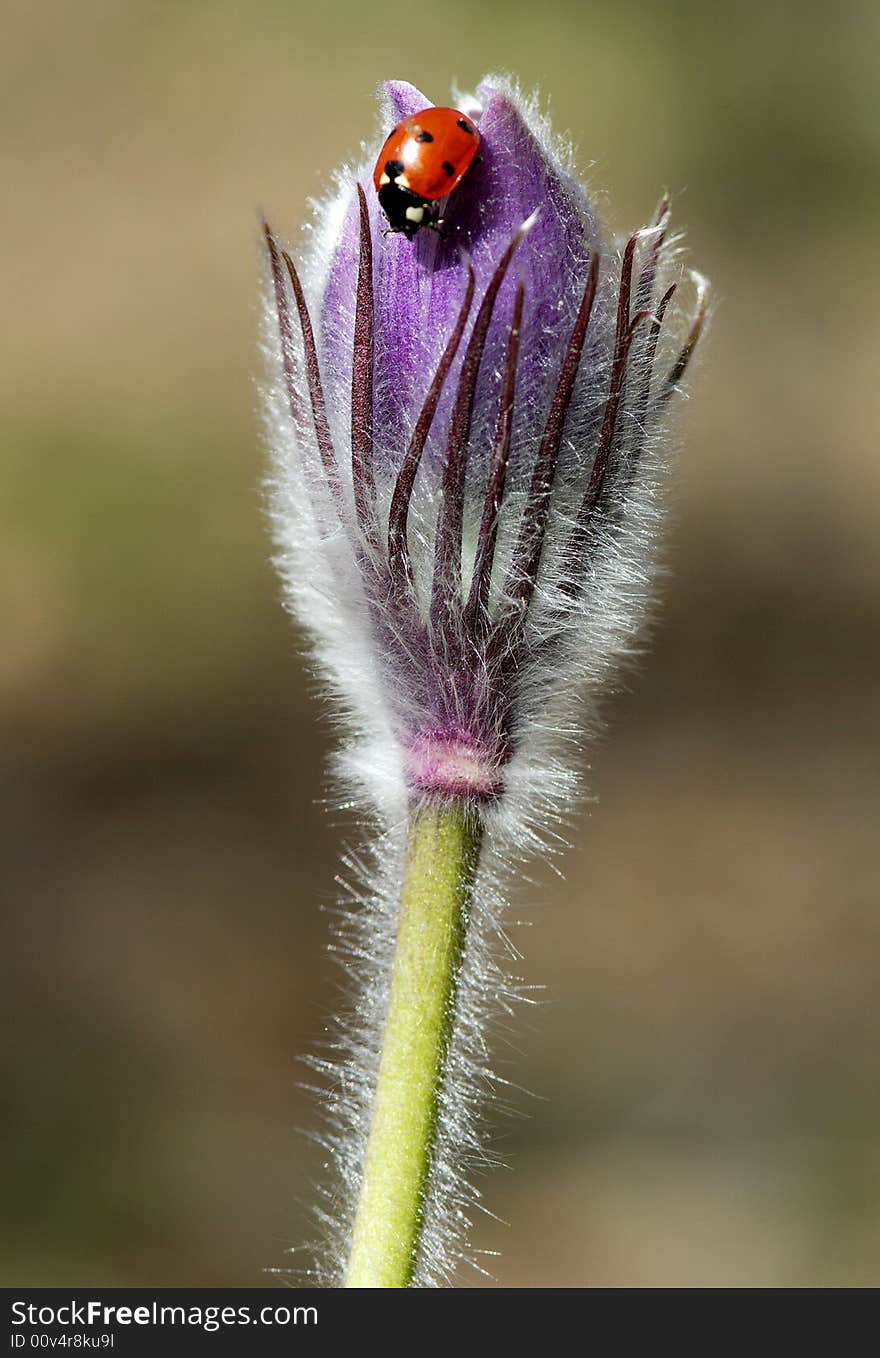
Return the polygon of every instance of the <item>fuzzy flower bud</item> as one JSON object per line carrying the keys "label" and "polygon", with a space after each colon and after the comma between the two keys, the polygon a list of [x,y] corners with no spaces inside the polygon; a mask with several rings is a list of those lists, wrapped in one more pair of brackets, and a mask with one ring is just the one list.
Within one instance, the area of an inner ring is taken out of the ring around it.
{"label": "fuzzy flower bud", "polygon": [[[444,233],[389,234],[372,183],[373,161],[387,129],[430,103],[408,83],[388,82],[383,90],[383,128],[361,163],[340,173],[336,193],[316,207],[302,251],[289,254],[266,226],[270,276],[265,333],[271,376],[266,392],[274,470],[271,489],[280,566],[291,607],[313,638],[316,655],[349,720],[340,771],[361,801],[365,792],[386,826],[387,864],[363,893],[375,917],[394,921],[395,829],[415,804],[470,806],[487,830],[481,870],[489,930],[498,919],[491,879],[501,861],[544,845],[577,791],[571,750],[593,717],[589,703],[634,635],[650,593],[668,417],[705,318],[705,285],[694,275],[686,311],[678,308],[680,278],[665,199],[651,224],[613,251],[572,168],[570,152],[510,82],[494,79],[482,84],[466,110],[480,128],[480,156],[444,209]],[[460,1038],[453,1036],[443,1095],[459,1134],[441,1119],[425,1207],[428,1235],[415,1276],[426,1282],[445,1276],[453,1228],[442,1225],[442,1196],[462,1196],[451,1145],[474,1143],[467,1066],[480,1042],[481,995],[489,989],[484,931],[466,950],[458,999]],[[348,1039],[348,1075],[339,1076],[341,1119],[356,1127],[367,1120],[379,1038]],[[361,922],[356,952],[369,951],[364,1006],[380,1035],[385,995],[380,973],[391,953],[393,927],[383,948]],[[355,1131],[337,1154],[353,1181],[362,1169],[363,1145]]]}

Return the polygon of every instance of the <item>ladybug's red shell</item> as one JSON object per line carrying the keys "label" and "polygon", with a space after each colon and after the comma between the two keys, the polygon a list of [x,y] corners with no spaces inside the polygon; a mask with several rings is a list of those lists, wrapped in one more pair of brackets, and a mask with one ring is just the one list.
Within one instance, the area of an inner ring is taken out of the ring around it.
{"label": "ladybug's red shell", "polygon": [[440,231],[442,225],[438,203],[456,188],[476,157],[480,139],[476,127],[469,117],[452,108],[430,107],[405,119],[394,128],[381,149],[373,174],[374,185],[392,232],[403,232],[410,240],[423,225]]}
{"label": "ladybug's red shell", "polygon": [[387,162],[400,162],[404,170],[395,177],[400,186],[430,202],[440,199],[457,187],[473,161],[479,147],[479,134],[473,122],[454,108],[430,107],[405,119],[394,128],[381,149],[374,172],[374,184],[378,192]]}

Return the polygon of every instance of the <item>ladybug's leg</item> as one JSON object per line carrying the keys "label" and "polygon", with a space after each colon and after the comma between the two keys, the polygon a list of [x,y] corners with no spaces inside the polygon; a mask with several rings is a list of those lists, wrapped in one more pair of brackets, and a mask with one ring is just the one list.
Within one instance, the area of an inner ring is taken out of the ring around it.
{"label": "ladybug's leg", "polygon": [[421,222],[422,226],[434,231],[442,238],[446,239],[446,234],[443,230],[444,219],[441,215],[441,203],[438,201],[426,205],[425,213]]}
{"label": "ladybug's leg", "polygon": [[422,224],[439,235],[441,239],[447,239],[447,234],[443,229],[444,224],[444,219],[442,215],[442,207],[446,205],[445,202],[437,201],[431,204],[429,210],[426,214]]}

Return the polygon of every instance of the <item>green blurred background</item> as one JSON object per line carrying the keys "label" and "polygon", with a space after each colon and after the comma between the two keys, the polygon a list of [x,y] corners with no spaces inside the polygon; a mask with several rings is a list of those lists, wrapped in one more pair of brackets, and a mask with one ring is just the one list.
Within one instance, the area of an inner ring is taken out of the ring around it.
{"label": "green blurred background", "polygon": [[878,275],[880,9],[870,1],[732,4],[449,0],[423,11],[399,4],[6,2],[0,76],[3,255],[0,698],[4,921],[3,1281],[47,1285],[257,1285],[303,1239],[321,1157],[297,1131],[316,1125],[315,1107],[296,1085],[339,989],[325,952],[339,848],[350,832],[320,807],[330,732],[313,697],[268,562],[255,405],[258,209],[291,232],[329,170],[373,130],[372,88],[386,74],[415,80],[437,102],[496,67],[542,87],[559,127],[571,129],[614,229],[642,224],[665,185],[720,303],[688,411],[662,620],[640,675],[609,704],[610,736],[590,761],[599,802],[580,820],[562,883],[547,869],[513,893],[527,979],[546,985],[545,1002],[498,1036],[499,1069],[526,1089],[497,1133],[510,1167],[481,1184],[493,1212],[475,1231],[497,1283],[508,1286],[876,1284],[880,1278],[880,926],[877,889]]}

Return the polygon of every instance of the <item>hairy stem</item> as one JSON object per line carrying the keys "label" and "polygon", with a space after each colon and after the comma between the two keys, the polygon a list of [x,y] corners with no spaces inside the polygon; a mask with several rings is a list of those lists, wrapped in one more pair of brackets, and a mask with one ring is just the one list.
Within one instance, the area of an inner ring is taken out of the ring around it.
{"label": "hairy stem", "polygon": [[480,852],[482,828],[479,818],[459,803],[425,804],[414,809],[411,819],[391,985],[363,1176],[345,1287],[409,1287],[414,1274],[437,1124],[440,1092],[443,1081],[471,890]]}

